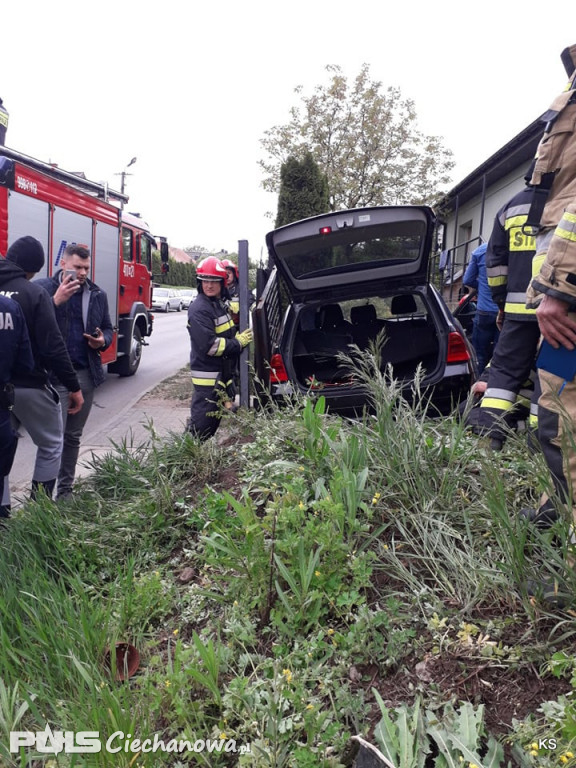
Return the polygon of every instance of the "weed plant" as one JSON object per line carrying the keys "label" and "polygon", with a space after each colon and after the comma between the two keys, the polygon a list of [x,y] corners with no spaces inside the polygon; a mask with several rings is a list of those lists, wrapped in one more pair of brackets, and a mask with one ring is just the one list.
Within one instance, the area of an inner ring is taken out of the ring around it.
{"label": "weed plant", "polygon": [[[72,500],[58,506],[44,497],[25,506],[9,523],[0,541],[0,766],[36,766],[39,754],[10,755],[6,744],[12,729],[94,730],[104,739],[118,731],[136,738],[208,739],[251,745],[251,753],[106,752],[81,757],[85,766],[232,765],[284,768],[340,768],[351,763],[353,734],[373,742],[392,766],[549,766],[545,755],[531,756],[533,737],[556,733],[567,765],[576,739],[571,691],[576,686],[574,614],[529,601],[522,585],[528,577],[559,574],[571,584],[568,524],[560,520],[550,532],[531,531],[516,513],[549,487],[542,458],[530,454],[521,439],[511,436],[502,454],[495,456],[455,418],[431,419],[416,381],[411,405],[404,402],[391,371],[380,373],[369,355],[355,361],[355,376],[371,398],[364,418],[342,419],[327,413],[322,395],[294,399],[286,408],[239,414],[224,423],[227,448],[176,435],[162,443],[150,424],[150,439],[142,446],[127,440],[93,463],[92,474]],[[538,668],[541,680],[565,680],[565,695],[508,724],[506,734],[490,734],[481,700],[458,701],[460,688],[443,687],[427,672],[437,663],[451,664],[452,675],[465,680],[484,670],[521,677]],[[105,664],[106,650],[118,641],[130,642],[141,652],[136,676],[119,682]],[[60,755],[53,765],[74,765],[74,755]]]}

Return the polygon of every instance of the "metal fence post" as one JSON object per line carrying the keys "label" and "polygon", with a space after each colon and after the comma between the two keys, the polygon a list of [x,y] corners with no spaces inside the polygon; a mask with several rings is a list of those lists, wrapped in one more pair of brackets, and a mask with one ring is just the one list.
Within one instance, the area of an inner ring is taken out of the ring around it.
{"label": "metal fence post", "polygon": [[[249,326],[249,308],[250,304],[249,295],[249,271],[248,240],[239,240],[238,245],[239,291],[240,304],[239,313],[240,331],[246,330]],[[250,345],[244,348],[240,356],[239,364],[240,386],[240,407],[249,407],[250,398],[249,383],[249,355]]]}

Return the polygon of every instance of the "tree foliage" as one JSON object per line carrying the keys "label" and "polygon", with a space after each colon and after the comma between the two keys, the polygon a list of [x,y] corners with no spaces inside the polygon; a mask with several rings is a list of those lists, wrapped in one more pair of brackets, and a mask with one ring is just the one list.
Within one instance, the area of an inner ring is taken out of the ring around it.
{"label": "tree foliage", "polygon": [[307,152],[301,160],[291,155],[282,165],[280,173],[280,186],[277,215],[275,226],[279,227],[298,220],[326,212],[330,209],[329,202],[328,187],[326,178],[321,172],[311,153]]}
{"label": "tree foliage", "polygon": [[268,157],[259,163],[265,175],[262,185],[268,191],[279,192],[282,165],[291,157],[303,159],[309,151],[327,180],[331,210],[378,205],[431,203],[438,195],[440,187],[450,182],[449,173],[454,165],[451,151],[443,146],[442,137],[426,136],[418,130],[414,102],[403,98],[398,88],[389,87],[384,91],[380,82],[371,80],[368,64],[364,64],[353,82],[349,83],[337,64],[325,67],[332,77],[327,85],[318,85],[311,96],[304,95],[300,85],[294,91],[301,96],[301,105],[292,107],[288,124],[276,126],[265,132],[261,144]]}
{"label": "tree foliage", "polygon": [[172,286],[186,286],[194,288],[196,285],[196,265],[192,263],[183,263],[171,258],[169,260],[169,269],[168,273],[162,273],[162,266],[159,249],[152,252],[152,270],[154,282]]}

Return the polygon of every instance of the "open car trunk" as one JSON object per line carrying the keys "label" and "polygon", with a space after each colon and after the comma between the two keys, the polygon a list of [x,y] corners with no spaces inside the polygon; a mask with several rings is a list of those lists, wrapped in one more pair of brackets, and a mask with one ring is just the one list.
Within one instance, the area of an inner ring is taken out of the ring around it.
{"label": "open car trunk", "polygon": [[340,356],[341,352],[354,357],[356,350],[368,350],[372,342],[381,339],[379,366],[382,372],[392,371],[392,376],[399,380],[413,380],[420,365],[424,375],[429,376],[440,367],[439,335],[432,315],[427,310],[422,297],[416,294],[404,293],[393,297],[335,303],[303,308],[299,315],[292,353],[292,364],[298,383],[307,389],[316,383],[325,386],[342,386],[354,383],[354,372]]}

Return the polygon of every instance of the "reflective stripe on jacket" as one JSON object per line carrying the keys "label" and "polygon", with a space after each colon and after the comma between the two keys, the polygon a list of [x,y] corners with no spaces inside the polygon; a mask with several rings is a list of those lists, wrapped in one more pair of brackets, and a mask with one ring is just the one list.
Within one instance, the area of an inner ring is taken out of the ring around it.
{"label": "reflective stripe on jacket", "polygon": [[495,303],[508,314],[520,319],[535,320],[535,309],[526,309],[526,291],[532,277],[532,264],[535,253],[535,237],[523,231],[523,227],[526,222],[532,199],[532,190],[526,188],[510,199],[497,213],[486,253],[486,268],[488,281]]}
{"label": "reflective stripe on jacket", "polygon": [[236,329],[221,299],[211,299],[200,293],[188,308],[188,330],[191,342],[190,363],[193,384],[197,386],[214,387],[218,380],[226,381],[230,377],[231,361],[240,355],[242,348],[239,342],[235,339]]}

